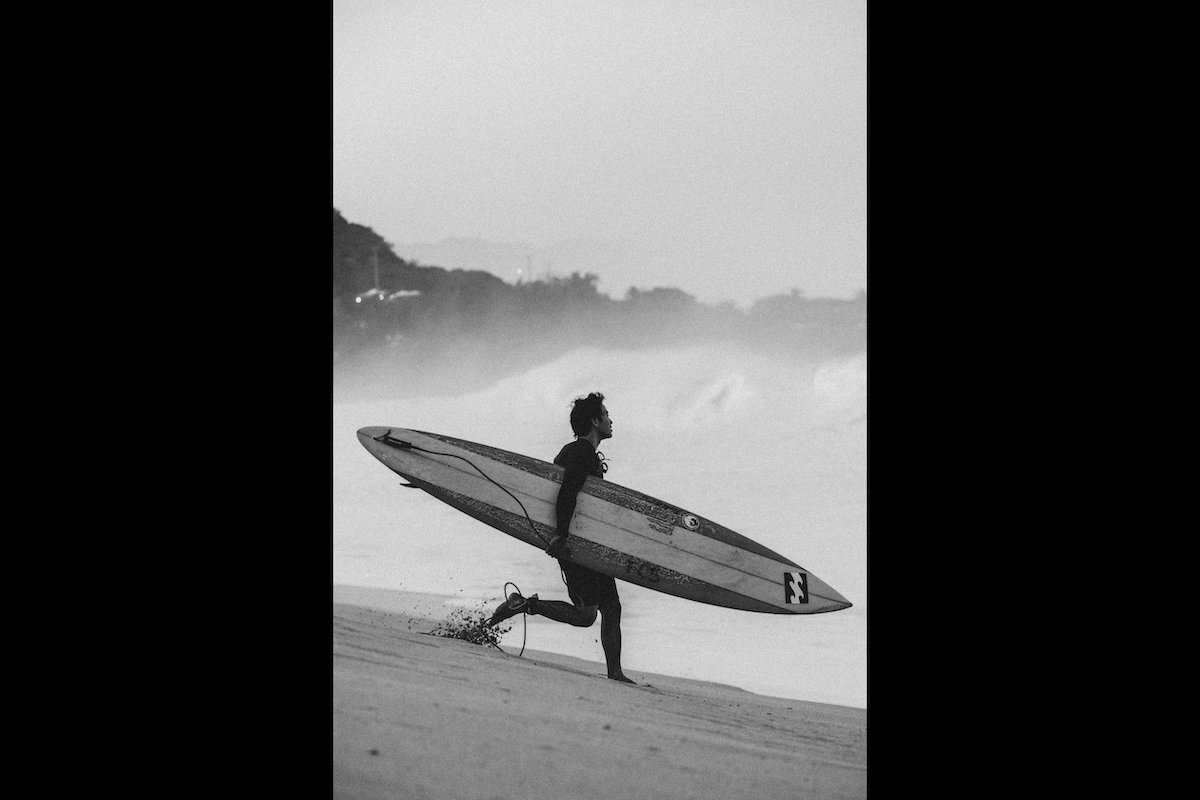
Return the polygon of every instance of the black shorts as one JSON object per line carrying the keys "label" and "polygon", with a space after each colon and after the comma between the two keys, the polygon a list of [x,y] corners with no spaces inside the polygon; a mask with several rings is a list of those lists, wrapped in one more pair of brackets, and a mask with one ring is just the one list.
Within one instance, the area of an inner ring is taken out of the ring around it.
{"label": "black shorts", "polygon": [[603,575],[587,568],[563,560],[559,560],[571,600],[577,606],[585,606],[594,605],[602,607],[619,602],[615,579],[610,576]]}

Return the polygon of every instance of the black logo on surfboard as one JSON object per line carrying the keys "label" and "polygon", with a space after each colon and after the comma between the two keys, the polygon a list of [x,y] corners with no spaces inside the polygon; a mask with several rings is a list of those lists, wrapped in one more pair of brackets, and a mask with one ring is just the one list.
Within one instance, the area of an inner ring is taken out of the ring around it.
{"label": "black logo on surfboard", "polygon": [[807,582],[807,575],[803,573],[786,572],[785,575],[785,602],[788,604],[806,604],[809,602]]}

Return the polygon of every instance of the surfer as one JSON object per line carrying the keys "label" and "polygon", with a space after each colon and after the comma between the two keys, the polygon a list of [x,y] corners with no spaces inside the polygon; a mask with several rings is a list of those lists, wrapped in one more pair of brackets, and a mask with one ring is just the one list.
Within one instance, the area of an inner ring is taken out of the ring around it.
{"label": "surfer", "polygon": [[570,415],[570,423],[577,439],[562,448],[553,462],[566,468],[556,502],[557,535],[548,544],[546,554],[557,558],[572,602],[539,599],[536,594],[526,598],[514,592],[497,609],[486,625],[490,627],[504,620],[522,613],[544,616],[552,620],[580,627],[591,627],[599,613],[601,620],[600,638],[610,679],[630,683],[635,683],[624,675],[621,666],[621,605],[614,579],[566,560],[569,525],[575,509],[578,495],[588,475],[602,479],[607,466],[597,449],[601,441],[612,437],[612,423],[600,392],[595,392],[574,401]]}

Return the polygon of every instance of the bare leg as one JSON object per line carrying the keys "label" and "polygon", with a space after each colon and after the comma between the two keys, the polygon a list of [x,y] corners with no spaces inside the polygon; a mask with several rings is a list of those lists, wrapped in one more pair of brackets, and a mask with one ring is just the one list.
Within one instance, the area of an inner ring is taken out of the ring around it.
{"label": "bare leg", "polygon": [[608,678],[629,683],[635,683],[624,675],[621,666],[621,655],[622,639],[620,627],[621,605],[618,600],[601,608],[600,612],[602,616],[601,627],[601,642],[605,655],[608,668]]}

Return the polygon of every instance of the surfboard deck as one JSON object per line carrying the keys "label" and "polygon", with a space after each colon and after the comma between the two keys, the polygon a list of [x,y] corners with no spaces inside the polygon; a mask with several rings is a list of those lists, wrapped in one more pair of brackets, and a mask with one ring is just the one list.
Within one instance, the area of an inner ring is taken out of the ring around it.
{"label": "surfboard deck", "polygon": [[[851,603],[807,569],[752,540],[709,519],[614,482],[588,476],[578,498],[565,560],[637,585],[703,603],[756,612],[784,614],[826,613],[851,607]],[[445,435],[395,427],[372,426],[357,431],[360,442],[376,459],[417,487],[475,519],[543,551],[556,532],[555,507],[564,467],[523,455]]]}

